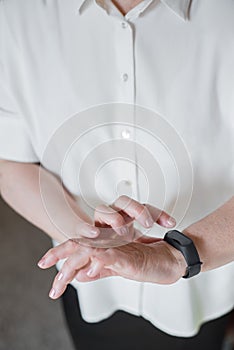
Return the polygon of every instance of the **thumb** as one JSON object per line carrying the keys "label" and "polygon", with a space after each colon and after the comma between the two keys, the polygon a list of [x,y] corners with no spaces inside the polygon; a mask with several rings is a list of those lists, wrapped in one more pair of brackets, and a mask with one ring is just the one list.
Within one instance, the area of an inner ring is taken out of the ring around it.
{"label": "thumb", "polygon": [[117,275],[125,277],[128,272],[130,268],[130,259],[127,254],[123,252],[119,249],[114,248],[110,248],[103,252],[100,252],[93,257],[92,260],[88,273],[87,273],[89,277],[93,278],[97,276],[103,272],[105,269],[105,271],[109,270],[110,271],[110,275]]}

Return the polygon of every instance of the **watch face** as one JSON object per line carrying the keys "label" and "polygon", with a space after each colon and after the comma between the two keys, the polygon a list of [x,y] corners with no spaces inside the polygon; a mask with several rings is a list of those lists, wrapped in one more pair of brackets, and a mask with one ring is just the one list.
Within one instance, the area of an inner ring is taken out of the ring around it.
{"label": "watch face", "polygon": [[165,241],[177,249],[180,250],[184,257],[187,264],[186,273],[183,277],[184,278],[188,278],[192,277],[196,275],[200,272],[201,268],[201,264],[199,256],[196,248],[193,242],[190,238],[186,236],[182,233],[176,230],[172,230],[168,232],[167,232],[164,238]]}
{"label": "watch face", "polygon": [[171,239],[178,243],[179,245],[183,246],[187,246],[191,244],[192,242],[192,240],[188,237],[186,236],[182,233],[176,230],[172,230],[168,232],[167,231],[166,237],[169,239]]}

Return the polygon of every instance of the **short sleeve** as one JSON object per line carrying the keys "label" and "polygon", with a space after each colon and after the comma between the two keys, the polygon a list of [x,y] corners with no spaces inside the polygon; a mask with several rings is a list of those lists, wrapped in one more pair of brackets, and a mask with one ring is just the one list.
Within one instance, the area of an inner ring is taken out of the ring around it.
{"label": "short sleeve", "polygon": [[0,62],[0,159],[4,159],[22,162],[39,162],[32,143],[32,138],[29,126],[21,112],[17,102],[11,91],[8,81],[6,71],[4,68],[6,44],[11,46],[12,42],[5,28],[4,11],[3,12],[4,2],[0,0],[0,55],[1,53]]}
{"label": "short sleeve", "polygon": [[0,159],[5,159],[14,161],[25,162],[38,162],[38,158],[34,150],[32,143],[32,139],[29,128],[26,122],[23,117],[17,109],[17,104],[14,99],[11,95],[6,83],[4,83],[4,78],[3,73],[0,69]]}

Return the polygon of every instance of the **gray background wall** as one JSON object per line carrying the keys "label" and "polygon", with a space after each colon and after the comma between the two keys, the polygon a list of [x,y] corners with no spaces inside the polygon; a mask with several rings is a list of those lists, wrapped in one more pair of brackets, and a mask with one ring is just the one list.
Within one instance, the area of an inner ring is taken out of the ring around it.
{"label": "gray background wall", "polygon": [[40,270],[37,266],[37,262],[46,250],[51,246],[50,239],[44,234],[15,213],[0,198],[0,350],[72,350],[72,346],[63,316],[62,307],[60,300],[56,301],[49,300],[48,294],[53,277],[56,273],[54,267],[46,271]]}

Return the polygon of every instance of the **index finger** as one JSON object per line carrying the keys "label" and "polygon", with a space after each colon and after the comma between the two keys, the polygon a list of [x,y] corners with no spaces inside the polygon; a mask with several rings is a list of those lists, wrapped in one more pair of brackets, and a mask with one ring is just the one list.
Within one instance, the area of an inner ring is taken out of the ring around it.
{"label": "index finger", "polygon": [[[50,267],[56,264],[59,260],[67,258],[68,256],[72,254],[76,251],[81,247],[78,243],[78,242],[72,239],[71,239],[67,241],[53,248],[52,248],[48,251],[46,253],[41,259],[38,263],[38,267],[45,269]],[[92,248],[82,246],[82,249],[85,250],[89,249],[90,250]]]}
{"label": "index finger", "polygon": [[154,223],[154,221],[151,215],[151,214],[146,206],[131,198],[125,195],[122,195],[110,206],[116,209],[120,209],[123,211],[132,218],[133,218],[143,226],[147,228],[152,227]]}

